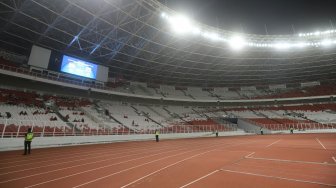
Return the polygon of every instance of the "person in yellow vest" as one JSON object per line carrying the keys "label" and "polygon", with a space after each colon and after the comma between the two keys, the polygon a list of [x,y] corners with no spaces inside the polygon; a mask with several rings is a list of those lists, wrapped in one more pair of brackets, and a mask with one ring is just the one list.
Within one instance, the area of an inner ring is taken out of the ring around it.
{"label": "person in yellow vest", "polygon": [[155,132],[156,142],[159,142],[159,131],[157,129]]}
{"label": "person in yellow vest", "polygon": [[24,155],[27,155],[27,151],[29,155],[31,152],[31,143],[34,137],[34,135],[31,129],[32,128],[28,128],[27,133],[25,134],[24,149]]}

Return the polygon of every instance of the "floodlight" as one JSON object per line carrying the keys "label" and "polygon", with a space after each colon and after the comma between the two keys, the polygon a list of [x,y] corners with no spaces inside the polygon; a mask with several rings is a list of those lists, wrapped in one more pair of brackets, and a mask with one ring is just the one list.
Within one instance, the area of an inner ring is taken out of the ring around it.
{"label": "floodlight", "polygon": [[195,27],[195,28],[192,29],[192,33],[196,35],[200,34],[201,32],[201,30],[200,29]]}
{"label": "floodlight", "polygon": [[282,43],[276,43],[274,46],[275,48],[283,50],[281,49],[289,49],[291,47],[290,43],[284,42],[280,42]]}
{"label": "floodlight", "polygon": [[334,42],[329,39],[326,39],[322,41],[321,44],[321,45],[325,46],[329,46]]}
{"label": "floodlight", "polygon": [[238,50],[242,49],[246,44],[246,43],[245,39],[241,36],[236,36],[232,37],[229,41],[229,44],[233,49]]}
{"label": "floodlight", "polygon": [[216,41],[220,40],[220,38],[218,34],[216,33],[209,33],[208,37],[210,37],[208,38],[214,41]]}
{"label": "floodlight", "polygon": [[316,36],[318,36],[322,33],[318,31],[317,31],[313,34]]}
{"label": "floodlight", "polygon": [[178,15],[178,16],[171,17],[169,20],[173,31],[175,31],[177,33],[183,33],[181,34],[191,31],[193,27],[192,26],[191,21],[186,17],[182,15]]}

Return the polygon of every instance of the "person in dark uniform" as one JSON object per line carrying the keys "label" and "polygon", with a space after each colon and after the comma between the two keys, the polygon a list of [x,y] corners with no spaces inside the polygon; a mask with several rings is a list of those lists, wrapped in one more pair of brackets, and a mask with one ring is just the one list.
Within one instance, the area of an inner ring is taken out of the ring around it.
{"label": "person in dark uniform", "polygon": [[263,127],[261,127],[260,130],[261,135],[265,134],[263,132]]}
{"label": "person in dark uniform", "polygon": [[218,130],[216,130],[215,135],[216,133],[216,137],[218,137]]}
{"label": "person in dark uniform", "polygon": [[159,131],[157,129],[155,132],[156,142],[159,142]]}
{"label": "person in dark uniform", "polygon": [[28,128],[27,133],[25,134],[24,149],[24,155],[27,155],[27,151],[29,155],[31,152],[31,143],[34,137],[34,135],[31,129],[32,128]]}
{"label": "person in dark uniform", "polygon": [[293,134],[294,128],[292,127],[290,127],[290,133]]}

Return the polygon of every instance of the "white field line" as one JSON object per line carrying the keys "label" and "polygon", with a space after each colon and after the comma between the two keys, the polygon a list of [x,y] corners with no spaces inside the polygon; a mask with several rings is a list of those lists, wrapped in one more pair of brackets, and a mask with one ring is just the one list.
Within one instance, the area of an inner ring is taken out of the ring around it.
{"label": "white field line", "polygon": [[326,148],[321,142],[318,138],[316,138],[317,142],[326,150]]}
{"label": "white field line", "polygon": [[254,152],[251,153],[245,156],[245,158],[249,158],[254,154],[256,153]]}
{"label": "white field line", "polygon": [[266,148],[271,146],[279,142],[281,139],[278,140],[266,146]]}
{"label": "white field line", "polygon": [[184,161],[188,160],[192,158],[194,158],[201,155],[208,153],[212,151],[214,151],[217,149],[212,149],[214,150],[211,150],[198,154],[192,156],[187,158],[183,159],[171,164],[164,167],[155,171],[144,176],[125,185],[120,187],[123,188],[124,188],[129,186],[141,180],[146,178],[163,170],[180,163]]}
{"label": "white field line", "polygon": [[[14,178],[15,179],[11,179],[0,182],[0,184],[14,181],[27,178],[50,173],[65,170],[73,168],[87,165],[91,164],[95,164],[101,162],[112,160],[115,160],[112,158],[108,159],[107,159],[91,162],[82,164],[71,166],[66,167],[44,172],[33,174],[27,176]],[[107,166],[104,166],[101,168],[111,166],[118,164],[122,164],[123,163],[132,161],[140,159],[147,157],[149,157],[166,153],[178,150],[185,150],[185,148],[181,149],[177,149],[175,150],[158,153],[133,159],[121,162],[111,164]],[[98,169],[102,167],[97,168]]]}
{"label": "white field line", "polygon": [[184,188],[190,185],[203,179],[209,176],[210,176],[215,173],[219,172],[221,170],[216,170],[199,178],[195,180],[184,185],[178,188]]}
{"label": "white field line", "polygon": [[309,164],[323,165],[330,166],[336,166],[336,164],[332,164],[319,162],[303,161],[291,160],[277,159],[267,158],[251,157],[247,157],[248,159],[261,160],[277,161],[282,162],[298,163]]}
{"label": "white field line", "polygon": [[299,182],[306,183],[322,185],[326,186],[335,187],[336,185],[336,184],[331,184],[320,182],[304,180],[295,179],[291,178],[287,178],[283,177],[275,176],[266,175],[253,173],[240,171],[235,171],[231,170],[221,169],[222,171],[226,172],[242,174],[256,176],[270,178],[278,179],[283,180]]}
{"label": "white field line", "polygon": [[334,156],[332,158],[335,163],[336,163],[336,160]]}
{"label": "white field line", "polygon": [[[174,151],[176,150],[173,150],[169,151],[156,154],[150,156],[146,156],[135,159],[125,161],[113,164],[103,166],[88,170],[83,171],[69,175],[57,178],[42,182],[32,185],[25,187],[26,188],[34,187],[37,186],[51,182],[52,182],[63,179],[81,174],[82,174],[93,171],[110,167],[116,165],[129,162],[132,161],[144,158],[162,154],[165,153]],[[201,150],[199,149],[194,149],[196,150],[192,150],[169,156],[155,160],[133,167],[127,169],[122,171],[119,171],[117,174],[129,170],[155,162],[161,160],[171,157],[194,151]],[[220,144],[212,146],[213,147],[225,144],[229,144],[227,143],[223,143],[221,144]],[[181,150],[185,150],[185,148],[183,149],[178,149]],[[116,173],[113,173],[114,176]],[[206,148],[202,148],[200,149],[204,149]],[[110,176],[112,176],[111,173]]]}
{"label": "white field line", "polygon": [[[125,154],[136,153],[143,150],[148,151],[148,148],[142,148],[138,150],[134,150],[134,148],[130,148],[126,150],[122,150],[126,152],[113,151],[110,151],[98,153],[89,154],[85,155],[78,155],[74,157],[70,157],[67,159],[75,158],[75,160],[67,160],[64,162],[54,163],[47,165],[42,166],[40,165],[37,167],[26,168],[19,170],[14,171],[10,171],[3,173],[0,174],[0,176],[3,175],[19,172],[30,170],[39,169],[44,167],[57,166],[57,165],[69,163],[98,158],[100,158],[104,156],[116,156],[121,155],[125,156]],[[19,167],[26,166],[32,166],[32,163],[29,163],[25,165],[15,165],[7,167],[1,168],[4,169],[11,168],[21,166]],[[163,148],[171,148],[171,146],[165,146],[167,147],[161,147],[156,151],[161,151],[162,149]],[[89,156],[97,156],[95,157],[81,159],[77,159],[83,157],[87,157]],[[54,160],[46,160],[48,161],[52,161],[54,162],[59,160],[52,159]],[[116,153],[111,155],[112,152],[114,153]],[[181,146],[182,147],[177,147],[179,148],[183,147]],[[189,145],[192,146],[192,144]],[[64,159],[61,160],[64,161]],[[186,145],[187,146],[190,144]]]}

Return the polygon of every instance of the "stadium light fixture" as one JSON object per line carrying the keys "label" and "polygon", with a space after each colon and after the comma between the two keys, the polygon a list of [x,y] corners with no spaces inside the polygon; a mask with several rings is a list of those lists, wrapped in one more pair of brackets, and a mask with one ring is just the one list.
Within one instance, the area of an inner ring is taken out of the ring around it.
{"label": "stadium light fixture", "polygon": [[195,27],[192,29],[192,33],[196,35],[197,35],[201,34],[201,30],[199,28]]}
{"label": "stadium light fixture", "polygon": [[[161,17],[167,21],[171,27],[171,30],[176,33],[185,35],[189,34],[201,36],[206,39],[216,42],[220,41],[225,43],[235,50],[239,50],[247,46],[257,48],[273,48],[283,50],[294,48],[315,47],[336,45],[336,39],[332,36],[336,34],[336,30],[330,30],[320,31],[318,30],[314,32],[306,33],[299,33],[297,39],[291,37],[289,42],[279,41],[275,41],[277,40],[267,42],[255,40],[256,39],[246,39],[240,35],[232,36],[231,38],[227,38],[227,34],[223,33],[219,33],[215,30],[207,29],[207,27],[202,27],[202,25],[195,24],[194,22],[187,17],[183,15],[170,15],[165,12],[161,12]],[[307,37],[307,40],[305,41],[300,40],[299,38],[304,38]],[[328,39],[324,38],[328,37]]]}
{"label": "stadium light fixture", "polygon": [[168,15],[164,12],[162,12],[161,15],[162,18],[166,18],[167,16]]}
{"label": "stadium light fixture", "polygon": [[235,50],[239,50],[243,48],[247,44],[245,40],[242,36],[236,36],[232,37],[229,41],[229,45]]}
{"label": "stadium light fixture", "polygon": [[333,44],[333,41],[329,39],[326,39],[322,41],[321,44],[323,46],[329,46]]}
{"label": "stadium light fixture", "polygon": [[289,49],[291,47],[290,43],[286,42],[282,42],[274,44],[274,48],[278,49],[283,50]]}
{"label": "stadium light fixture", "polygon": [[183,34],[189,32],[193,30],[193,27],[191,22],[187,17],[182,15],[177,15],[179,16],[170,17],[169,20],[170,23],[173,31],[175,31],[177,33]]}

